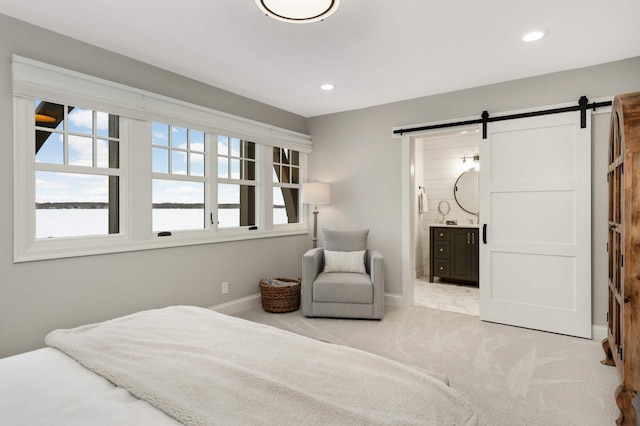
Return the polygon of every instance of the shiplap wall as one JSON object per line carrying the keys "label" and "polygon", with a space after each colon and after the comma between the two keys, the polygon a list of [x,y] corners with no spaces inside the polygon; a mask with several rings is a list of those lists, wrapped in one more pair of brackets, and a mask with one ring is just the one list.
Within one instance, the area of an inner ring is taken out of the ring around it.
{"label": "shiplap wall", "polygon": [[[419,215],[419,226],[422,250],[422,269],[418,266],[415,271],[417,276],[429,276],[429,224],[441,222],[442,216],[438,211],[438,204],[443,200],[448,202],[450,206],[450,211],[445,220],[457,220],[459,224],[465,224],[472,220],[476,224],[476,216],[470,214],[461,209],[455,200],[453,191],[455,183],[460,174],[474,166],[472,157],[479,154],[480,135],[476,132],[469,132],[463,133],[457,132],[452,134],[422,139],[422,171],[423,181],[422,186],[426,189],[428,212]],[[465,156],[470,157],[465,164],[461,158]]]}

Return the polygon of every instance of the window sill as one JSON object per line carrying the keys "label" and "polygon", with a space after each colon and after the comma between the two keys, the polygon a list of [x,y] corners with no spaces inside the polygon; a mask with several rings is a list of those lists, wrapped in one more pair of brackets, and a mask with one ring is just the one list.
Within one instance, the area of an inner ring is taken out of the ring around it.
{"label": "window sill", "polygon": [[181,231],[170,236],[160,237],[154,234],[151,239],[143,241],[133,241],[125,237],[119,236],[61,241],[36,241],[27,249],[20,254],[17,249],[14,255],[14,263],[88,256],[177,247],[208,244],[213,244],[258,239],[283,237],[308,234],[308,229],[302,225],[266,231],[241,229],[226,230],[220,231],[214,236],[205,236],[199,235],[195,236],[196,232]]}

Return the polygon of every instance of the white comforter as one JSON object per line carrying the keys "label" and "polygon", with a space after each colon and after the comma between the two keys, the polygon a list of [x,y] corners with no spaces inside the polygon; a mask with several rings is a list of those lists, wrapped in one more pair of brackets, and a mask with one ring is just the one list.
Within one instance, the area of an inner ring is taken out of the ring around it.
{"label": "white comforter", "polygon": [[88,370],[55,348],[43,348],[31,352],[0,359],[0,426],[33,426],[37,425],[58,426],[180,426],[180,423],[147,403],[133,396],[126,390],[118,387],[96,374]]}
{"label": "white comforter", "polygon": [[203,425],[264,424],[316,424],[320,425],[393,424],[472,425],[477,421],[473,408],[453,390],[424,371],[365,352],[321,342],[271,327],[224,315],[202,308],[181,306],[142,312],[113,320],[69,330],[57,330],[47,336],[46,343],[64,352],[86,367],[185,424]]}

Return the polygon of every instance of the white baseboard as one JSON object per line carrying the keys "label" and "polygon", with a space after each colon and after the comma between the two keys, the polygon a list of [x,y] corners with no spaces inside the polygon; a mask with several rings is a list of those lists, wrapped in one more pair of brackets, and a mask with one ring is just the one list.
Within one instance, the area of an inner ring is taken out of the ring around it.
{"label": "white baseboard", "polygon": [[592,325],[592,340],[595,340],[600,341],[607,337],[607,327],[605,326],[596,325]]}
{"label": "white baseboard", "polygon": [[239,312],[256,308],[261,306],[261,295],[262,294],[259,293],[239,299],[228,302],[210,307],[209,309],[228,315],[232,315]]}
{"label": "white baseboard", "polygon": [[[210,307],[209,309],[222,313],[230,315],[243,311],[261,307],[261,294],[258,293],[253,295]],[[400,307],[404,306],[402,296],[397,294],[385,293],[385,305],[392,306],[396,306]]]}
{"label": "white baseboard", "polygon": [[403,299],[402,295],[389,293],[385,293],[384,296],[384,304],[388,306],[396,306],[401,307],[405,306],[404,301],[404,297]]}

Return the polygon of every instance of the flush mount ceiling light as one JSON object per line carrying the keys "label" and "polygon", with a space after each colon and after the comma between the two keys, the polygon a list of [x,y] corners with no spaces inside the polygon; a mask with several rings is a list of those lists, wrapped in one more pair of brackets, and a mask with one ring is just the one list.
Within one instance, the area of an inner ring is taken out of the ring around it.
{"label": "flush mount ceiling light", "polygon": [[287,22],[296,23],[304,23],[320,21],[334,13],[339,6],[341,0],[255,0],[258,7],[267,15],[275,19]]}
{"label": "flush mount ceiling light", "polygon": [[547,32],[543,31],[533,31],[526,34],[522,37],[522,40],[526,42],[530,42],[539,40],[545,36]]}
{"label": "flush mount ceiling light", "polygon": [[334,86],[332,84],[328,83],[321,85],[321,90],[326,91],[330,91],[334,89]]}

